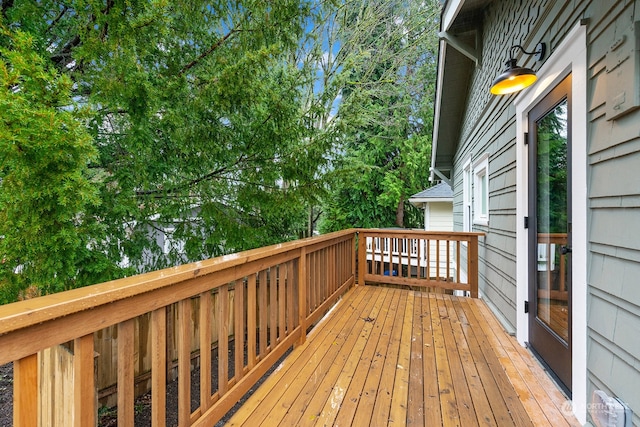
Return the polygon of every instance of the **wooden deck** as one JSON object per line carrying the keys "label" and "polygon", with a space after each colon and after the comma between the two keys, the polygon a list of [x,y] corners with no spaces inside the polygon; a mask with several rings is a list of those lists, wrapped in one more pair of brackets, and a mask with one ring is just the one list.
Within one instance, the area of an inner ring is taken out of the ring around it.
{"label": "wooden deck", "polygon": [[349,291],[335,308],[310,334],[304,345],[298,346],[279,368],[263,384],[230,420],[227,425],[312,426],[444,425],[448,426],[499,425],[510,426],[545,425],[560,426],[579,425],[577,421],[561,411],[566,399],[532,356],[504,331],[482,300],[371,286],[358,286]]}

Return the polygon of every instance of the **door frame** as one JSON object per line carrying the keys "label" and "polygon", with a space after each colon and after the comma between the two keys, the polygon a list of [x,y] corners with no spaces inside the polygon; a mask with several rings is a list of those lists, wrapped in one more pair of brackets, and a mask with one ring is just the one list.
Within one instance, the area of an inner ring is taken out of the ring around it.
{"label": "door frame", "polygon": [[524,226],[524,219],[528,214],[528,149],[525,143],[525,132],[528,132],[528,113],[543,98],[568,74],[572,73],[572,114],[571,129],[573,149],[571,154],[572,172],[571,182],[573,229],[572,301],[571,329],[572,345],[572,403],[568,406],[581,424],[585,424],[587,417],[587,218],[587,89],[588,77],[586,26],[578,23],[565,37],[538,72],[538,82],[518,95],[514,103],[516,111],[516,215],[517,219],[516,234],[516,338],[522,346],[528,342],[529,328],[528,315],[524,310],[525,303],[529,297],[529,263],[529,232]]}

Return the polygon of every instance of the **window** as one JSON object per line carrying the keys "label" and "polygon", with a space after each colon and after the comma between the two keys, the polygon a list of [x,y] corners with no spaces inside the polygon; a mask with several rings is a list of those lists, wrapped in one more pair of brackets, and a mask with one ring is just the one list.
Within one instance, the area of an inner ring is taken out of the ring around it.
{"label": "window", "polygon": [[472,176],[471,161],[470,159],[464,164],[463,173],[463,232],[472,232],[471,220],[472,222]]}
{"label": "window", "polygon": [[489,221],[489,154],[485,153],[473,164],[473,185],[474,189],[473,198],[473,223],[480,225],[488,225]]}

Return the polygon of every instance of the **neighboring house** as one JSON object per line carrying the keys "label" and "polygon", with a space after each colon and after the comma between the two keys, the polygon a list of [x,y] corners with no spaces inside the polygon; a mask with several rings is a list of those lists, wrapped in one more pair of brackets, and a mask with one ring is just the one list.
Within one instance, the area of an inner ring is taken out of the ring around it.
{"label": "neighboring house", "polygon": [[[411,196],[409,202],[420,209],[424,209],[424,229],[427,231],[453,231],[453,192],[449,183],[445,182],[441,182],[429,188]],[[450,265],[450,274],[454,276],[459,268],[463,282],[467,280],[467,271],[462,266],[456,265]],[[445,270],[447,262],[446,247],[440,247],[441,270]],[[430,251],[430,260],[436,260],[436,251],[433,247]],[[458,295],[463,295],[464,291],[455,291],[454,293]],[[431,261],[431,270],[435,269],[435,262]],[[450,249],[456,250],[453,244]]]}
{"label": "neighboring house", "polygon": [[409,202],[420,209],[424,209],[424,229],[429,231],[453,231],[453,192],[449,184],[445,182],[441,182],[433,186],[410,197]]}
{"label": "neighboring house", "polygon": [[[480,292],[507,329],[514,332],[520,344],[528,345],[553,372],[557,381],[571,395],[571,408],[581,423],[592,421],[591,415],[605,415],[602,405],[592,405],[593,391],[600,390],[625,402],[633,412],[633,425],[640,425],[640,167],[640,3],[624,1],[529,1],[447,0],[443,5],[431,173],[452,182],[454,229],[485,232],[479,248]],[[502,73],[510,56],[521,66],[535,70],[538,80],[523,91],[505,95],[490,94],[493,80]],[[528,54],[537,51],[540,42],[547,47],[543,55]]]}

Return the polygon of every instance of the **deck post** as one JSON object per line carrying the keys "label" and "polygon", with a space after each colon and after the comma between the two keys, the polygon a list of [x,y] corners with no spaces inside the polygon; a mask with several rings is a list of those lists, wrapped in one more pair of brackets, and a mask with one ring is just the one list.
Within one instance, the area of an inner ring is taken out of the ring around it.
{"label": "deck post", "polygon": [[14,425],[17,427],[34,427],[37,425],[38,405],[38,358],[36,353],[14,362],[14,380],[13,411]]}
{"label": "deck post", "polygon": [[468,277],[470,292],[472,298],[478,298],[478,273],[478,236],[476,235],[469,236],[468,257]]}
{"label": "deck post", "polygon": [[306,247],[302,247],[300,251],[298,274],[298,293],[299,299],[298,306],[299,324],[301,329],[300,338],[297,345],[303,344],[306,340],[306,333],[307,327],[306,323],[307,315],[307,293],[308,283],[307,276]]}
{"label": "deck post", "polygon": [[366,236],[362,230],[358,232],[358,247],[357,251],[358,261],[357,272],[358,270],[358,279],[357,281],[358,285],[363,286],[365,283],[364,276],[365,278],[366,260]]}
{"label": "deck post", "polygon": [[351,245],[350,244],[351,250],[351,275],[353,278],[355,283],[356,277],[357,253],[356,243],[356,239],[358,235],[355,231],[352,236],[350,241]]}

